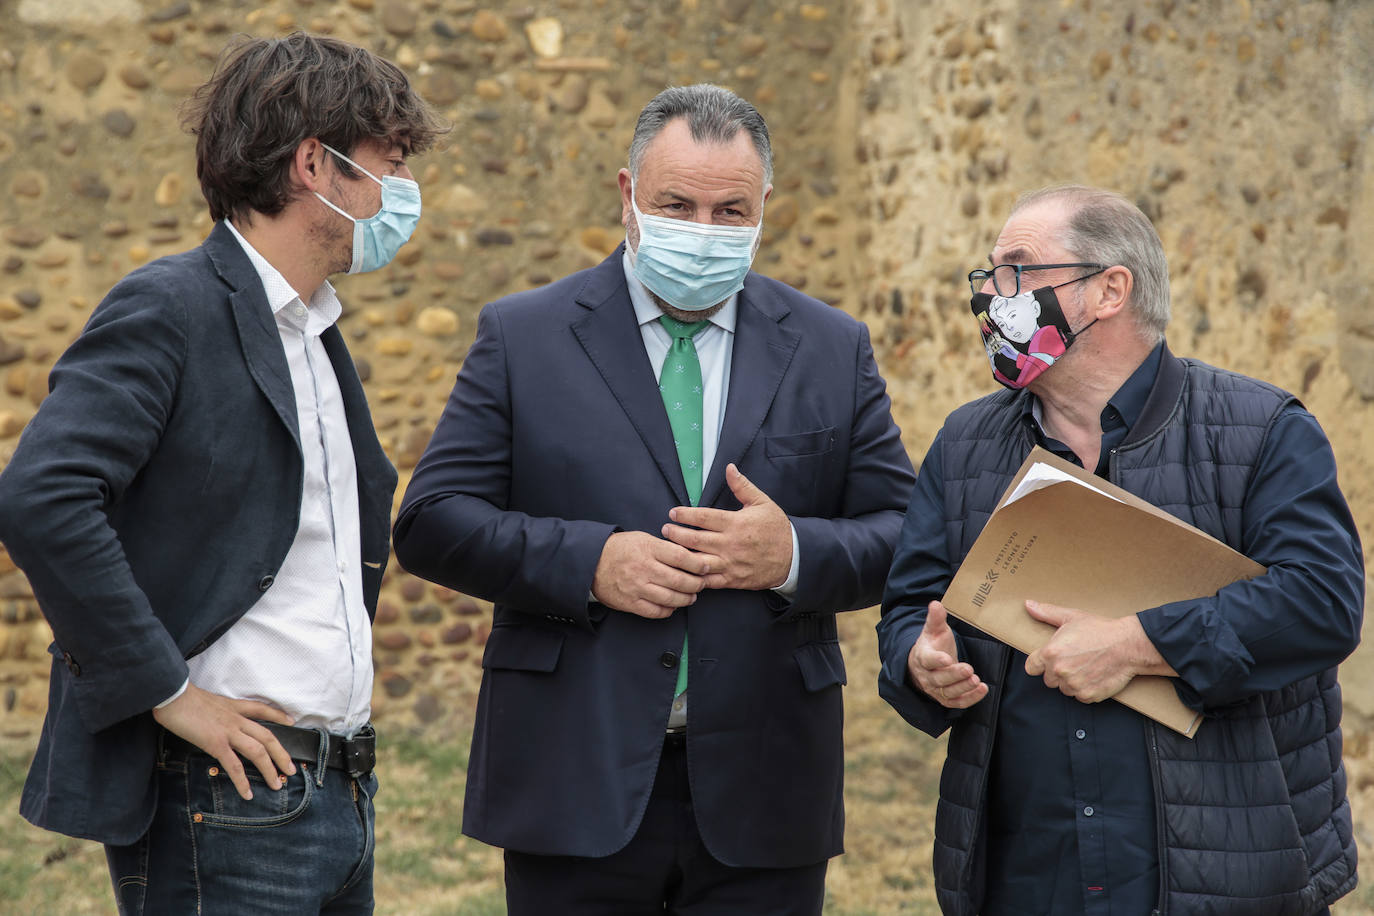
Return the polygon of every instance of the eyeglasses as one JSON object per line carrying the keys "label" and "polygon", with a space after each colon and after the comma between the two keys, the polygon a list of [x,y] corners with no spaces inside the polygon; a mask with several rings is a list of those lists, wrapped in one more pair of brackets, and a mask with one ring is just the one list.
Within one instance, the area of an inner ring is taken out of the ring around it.
{"label": "eyeglasses", "polygon": [[1089,274],[1070,282],[1086,279],[1106,269],[1108,265],[1080,262],[1075,263],[1041,264],[1001,264],[988,269],[977,268],[969,272],[968,279],[972,292],[976,294],[980,292],[988,279],[992,279],[997,294],[1006,298],[1011,298],[1020,294],[1023,271],[1075,268],[1093,269],[1093,274]]}

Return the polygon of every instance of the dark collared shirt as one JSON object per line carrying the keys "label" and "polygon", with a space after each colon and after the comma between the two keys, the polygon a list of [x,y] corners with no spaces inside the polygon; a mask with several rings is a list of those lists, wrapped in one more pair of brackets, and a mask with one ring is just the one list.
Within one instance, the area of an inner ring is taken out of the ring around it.
{"label": "dark collared shirt", "polygon": [[[1145,916],[1157,905],[1159,876],[1154,798],[1143,718],[1117,703],[1079,704],[1024,673],[1025,655],[1014,652],[999,714],[992,766],[989,773],[985,916],[1008,914],[1077,914]],[[1295,602],[1307,587],[1296,569],[1332,582],[1363,582],[1358,535],[1338,486],[1333,454],[1316,420],[1297,404],[1283,408],[1271,427],[1246,494],[1245,515],[1253,521],[1238,549],[1271,568],[1271,573],[1208,598],[1145,609],[1138,615],[1149,639],[1180,675],[1179,689],[1198,708],[1278,688],[1338,662],[1349,649],[1329,620],[1307,624],[1302,615],[1331,615],[1328,597]],[[938,435],[922,465],[884,603],[885,616],[894,607],[910,608],[922,618],[926,602],[943,594],[954,574],[946,542],[943,452]],[[1144,407],[1161,363],[1163,346],[1157,347],[1109,402],[1101,417],[1103,435],[1097,474],[1106,476],[1112,449],[1123,442]],[[893,640],[882,677],[904,684],[905,658],[919,629]],[[1067,447],[1043,434],[1027,406],[1025,420],[1039,444],[1077,463]],[[1206,632],[1232,631],[1240,647],[1207,642]],[[879,625],[897,628],[899,614]],[[1213,615],[1224,617],[1227,627],[1216,627]],[[1358,616],[1359,608],[1334,609]],[[1244,602],[1243,613],[1227,603]]]}
{"label": "dark collared shirt", "polygon": [[[987,916],[998,914],[1149,914],[1159,896],[1154,803],[1143,718],[1115,701],[1087,705],[1045,686],[1043,679],[1025,674],[1026,655],[1014,650],[1000,708],[996,745],[988,784],[988,894],[983,912]],[[1145,406],[1161,361],[1161,343],[1111,398],[1099,417],[1103,432],[1096,474],[1106,478],[1112,450],[1119,446]],[[1069,447],[1045,434],[1028,409],[1025,419],[1039,445],[1078,465],[1083,464]]]}

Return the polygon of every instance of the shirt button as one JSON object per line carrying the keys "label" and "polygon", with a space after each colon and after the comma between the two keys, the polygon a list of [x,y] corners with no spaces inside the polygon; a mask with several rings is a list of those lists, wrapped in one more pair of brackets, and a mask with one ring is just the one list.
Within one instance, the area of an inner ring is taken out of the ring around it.
{"label": "shirt button", "polygon": [[294,307],[294,314],[298,317],[303,317],[306,315],[307,311],[306,307],[299,304]]}
{"label": "shirt button", "polygon": [[274,582],[274,576],[268,575],[263,577],[258,584],[259,590],[263,592],[267,591],[271,587]]}
{"label": "shirt button", "polygon": [[340,560],[338,563],[338,570],[342,573],[347,571],[347,562],[344,560]]}
{"label": "shirt button", "polygon": [[1082,729],[1078,729],[1075,733],[1075,737],[1081,740],[1086,737],[1086,732]]}
{"label": "shirt button", "polygon": [[1091,806],[1086,806],[1083,810],[1084,816],[1090,817],[1094,815],[1094,808]]}
{"label": "shirt button", "polygon": [[680,696],[674,702],[672,708],[676,711],[681,711],[684,705],[684,702]]}
{"label": "shirt button", "polygon": [[660,657],[660,663],[666,668],[672,668],[676,666],[678,661],[678,658],[676,654],[672,652],[664,652]]}

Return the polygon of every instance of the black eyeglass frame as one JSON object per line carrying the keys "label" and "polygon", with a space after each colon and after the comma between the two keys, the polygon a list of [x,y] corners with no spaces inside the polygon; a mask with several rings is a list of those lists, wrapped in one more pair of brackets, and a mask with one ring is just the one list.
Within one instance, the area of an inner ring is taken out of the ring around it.
{"label": "black eyeglass frame", "polygon": [[[996,265],[991,268],[976,268],[967,275],[971,290],[975,294],[981,292],[981,288],[991,277],[997,294],[1005,298],[1013,298],[1021,293],[1021,276],[1024,271],[1078,268],[1093,269],[1094,273],[1069,282],[1086,279],[1107,269],[1111,266],[1098,263],[1084,262],[1037,264],[1004,264]],[[1012,268],[1015,276],[1015,290],[1009,293],[1005,291],[997,278],[997,272]]]}

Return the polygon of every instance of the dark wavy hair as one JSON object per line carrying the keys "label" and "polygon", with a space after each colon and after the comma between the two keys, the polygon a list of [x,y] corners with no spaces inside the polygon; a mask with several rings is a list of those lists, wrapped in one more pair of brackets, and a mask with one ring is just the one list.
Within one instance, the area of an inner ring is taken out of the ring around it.
{"label": "dark wavy hair", "polygon": [[[292,195],[290,164],[299,144],[312,136],[349,156],[359,142],[370,140],[401,145],[408,155],[424,152],[449,128],[411,86],[406,76],[396,65],[363,48],[338,40],[297,32],[280,39],[242,37],[225,49],[210,80],[195,91],[182,110],[182,125],[196,136],[197,175],[213,220],[249,216],[248,210],[275,216],[289,203]],[[335,161],[346,176],[358,176],[345,162]]]}

